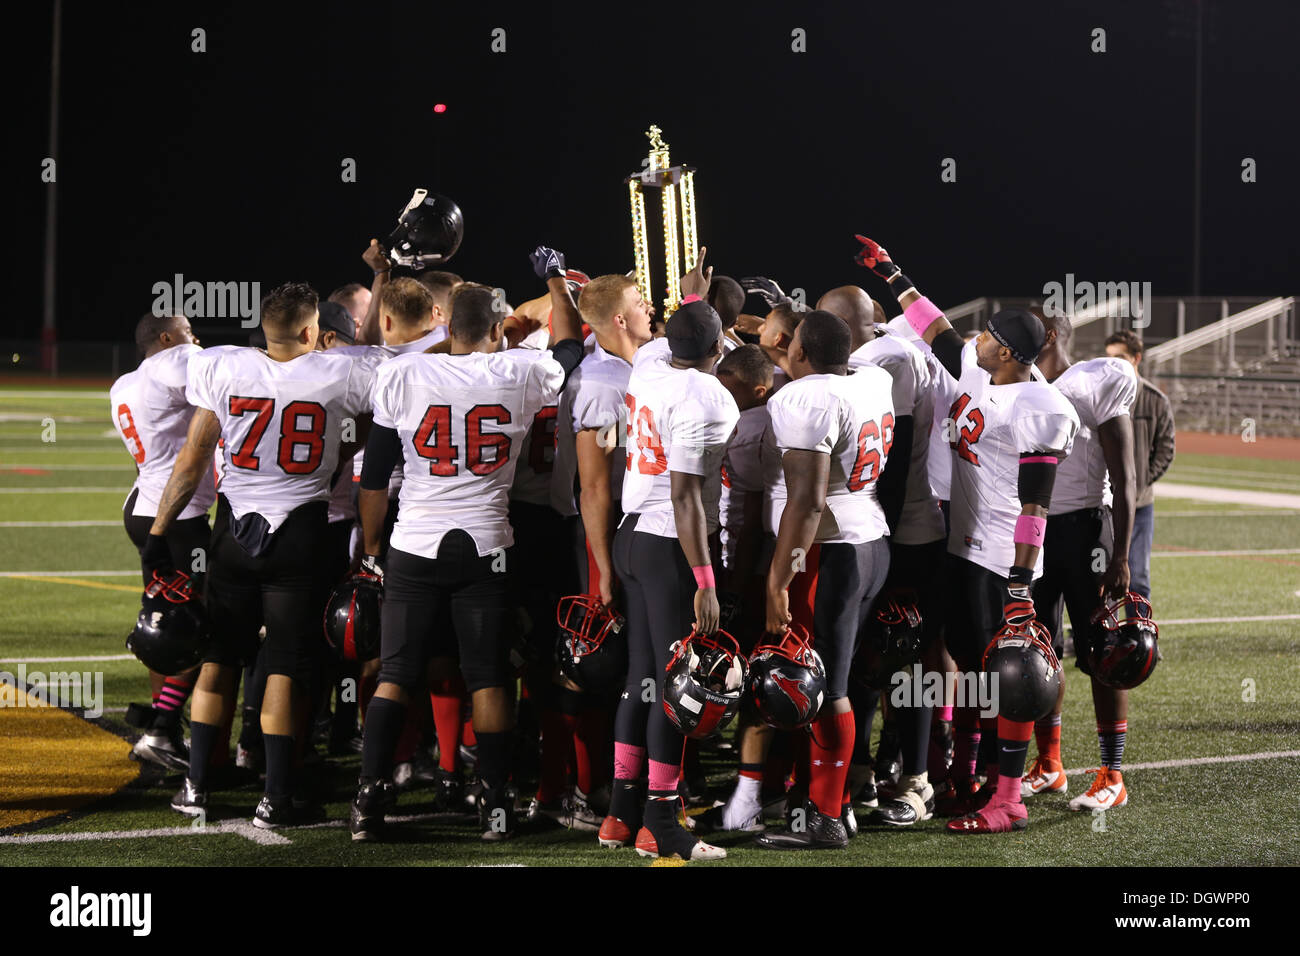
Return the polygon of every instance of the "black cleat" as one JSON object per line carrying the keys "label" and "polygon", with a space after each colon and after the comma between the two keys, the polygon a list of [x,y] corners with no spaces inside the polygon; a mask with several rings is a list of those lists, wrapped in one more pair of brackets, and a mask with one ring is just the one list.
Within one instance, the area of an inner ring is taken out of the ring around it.
{"label": "black cleat", "polygon": [[498,842],[510,839],[515,835],[515,792],[507,786],[492,788],[484,788],[479,798],[479,814],[483,840],[489,842]]}
{"label": "black cleat", "polygon": [[465,784],[464,779],[459,772],[447,772],[439,767],[434,770],[434,785],[436,793],[436,802],[440,810],[447,812],[458,813],[465,813]]}
{"label": "black cleat", "polygon": [[810,801],[805,804],[802,822],[798,817],[797,810],[790,827],[779,831],[769,831],[756,839],[756,845],[763,848],[778,850],[841,849],[848,846],[849,837],[842,819],[823,815]]}
{"label": "black cleat", "polygon": [[390,781],[382,780],[373,783],[361,784],[351,805],[349,827],[353,841],[375,841],[381,839],[385,825],[384,815],[395,805],[395,789]]}
{"label": "black cleat", "polygon": [[179,722],[168,731],[151,730],[141,737],[133,747],[131,754],[133,759],[153,764],[171,772],[187,773],[189,769],[189,750],[184,741]]}
{"label": "black cleat", "polygon": [[908,826],[933,818],[935,807],[934,789],[927,783],[922,791],[912,789],[901,791],[897,797],[883,802],[871,815],[871,822],[899,826]]}
{"label": "black cleat", "polygon": [[844,807],[840,820],[843,825],[847,835],[850,839],[857,836],[859,831],[858,823],[851,803]]}
{"label": "black cleat", "polygon": [[253,822],[253,826],[264,829],[273,829],[291,824],[294,820],[294,811],[293,798],[288,795],[273,796],[265,793],[255,810]]}
{"label": "black cleat", "polygon": [[209,796],[208,791],[195,788],[191,780],[187,777],[184,781],[181,788],[173,797],[170,805],[172,809],[185,815],[198,817],[206,814]]}

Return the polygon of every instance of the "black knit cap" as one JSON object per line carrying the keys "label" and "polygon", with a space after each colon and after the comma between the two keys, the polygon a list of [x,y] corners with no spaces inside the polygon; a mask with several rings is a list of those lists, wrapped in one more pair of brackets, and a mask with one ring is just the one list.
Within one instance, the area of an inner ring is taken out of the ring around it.
{"label": "black knit cap", "polygon": [[350,345],[355,343],[356,327],[351,315],[343,305],[327,301],[319,303],[318,308],[319,314],[318,327],[322,334],[326,331],[334,331],[338,337]]}
{"label": "black knit cap", "polygon": [[1028,311],[1017,309],[1007,309],[995,313],[989,320],[987,329],[991,336],[1001,345],[1009,349],[1016,360],[1025,365],[1033,365],[1045,341],[1046,332],[1041,320]]}
{"label": "black knit cap", "polygon": [[717,343],[722,332],[722,324],[718,313],[706,301],[697,299],[678,308],[669,318],[666,325],[666,333],[673,358],[683,361],[696,362],[708,355]]}

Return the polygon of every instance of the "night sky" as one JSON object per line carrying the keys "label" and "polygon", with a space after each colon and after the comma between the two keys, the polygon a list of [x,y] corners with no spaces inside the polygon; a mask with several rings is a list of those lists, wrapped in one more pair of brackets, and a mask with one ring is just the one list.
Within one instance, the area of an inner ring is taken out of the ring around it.
{"label": "night sky", "polygon": [[[719,273],[768,275],[815,296],[832,285],[855,281],[878,293],[877,281],[851,262],[859,230],[885,243],[913,280],[941,305],[984,295],[1035,295],[1050,280],[1151,281],[1156,297],[1192,291],[1195,0],[1142,3],[632,4],[65,4],[60,138],[58,323],[60,339],[125,339],[152,301],[151,285],[178,272],[201,281],[310,281],[320,292],[370,275],[358,257],[371,236],[386,236],[415,185],[447,194],[465,210],[466,238],[450,269],[505,290],[514,303],[542,292],[525,256],[538,243],[552,244],[592,275],[631,268],[633,260],[624,176],[640,167],[649,123],[661,126],[675,161],[696,165],[701,236]],[[1300,277],[1300,70],[1296,58],[1300,4],[1206,0],[1205,10],[1202,293],[1260,295],[1296,293]],[[50,6],[25,9],[10,42],[28,54],[9,133],[25,179],[13,197],[11,276],[18,293],[7,336],[39,335],[45,190],[38,167],[47,154]],[[194,27],[206,29],[207,53],[190,52]],[[340,181],[345,156],[357,161],[357,183]],[[1258,182],[1241,182],[1244,157],[1256,159]],[[943,158],[956,159],[957,182],[940,181]],[[1106,30],[1106,53],[1090,52],[1095,27]],[[490,51],[495,27],[506,30],[506,53]],[[791,52],[794,29],[806,30],[806,53]]]}

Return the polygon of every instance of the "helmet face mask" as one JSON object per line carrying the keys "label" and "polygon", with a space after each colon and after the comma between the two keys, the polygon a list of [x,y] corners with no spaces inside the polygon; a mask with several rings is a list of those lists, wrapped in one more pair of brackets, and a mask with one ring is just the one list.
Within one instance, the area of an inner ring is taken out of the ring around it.
{"label": "helmet face mask", "polygon": [[735,639],[723,630],[708,636],[692,632],[687,638],[674,644],[664,677],[663,706],[668,717],[685,736],[697,739],[706,738],[722,731],[739,712],[748,672],[747,664]]}
{"label": "helmet face mask", "polygon": [[1089,672],[1102,684],[1117,689],[1133,689],[1149,677],[1160,658],[1157,642],[1159,629],[1152,618],[1150,601],[1131,590],[1123,596],[1106,601],[1093,615],[1086,658]]}
{"label": "helmet face mask", "polygon": [[463,238],[464,224],[463,215],[456,202],[422,188],[417,188],[412,197],[399,215],[398,225],[386,241],[390,259],[397,265],[420,270],[446,263],[454,256]]}
{"label": "helmet face mask", "polygon": [[333,591],[326,606],[324,620],[324,636],[340,660],[365,661],[380,657],[380,623],[383,599],[382,585],[373,578],[365,575],[357,575],[347,579]]}
{"label": "helmet face mask", "polygon": [[574,595],[561,598],[557,606],[557,622],[559,629],[556,654],[561,671],[565,677],[586,691],[598,691],[616,688],[625,678],[627,666],[627,642],[622,633],[625,621],[621,616],[603,605],[599,597],[594,595]]}
{"label": "helmet face mask", "polygon": [[894,673],[906,671],[921,658],[923,629],[922,616],[914,603],[888,598],[880,601],[866,622],[860,646],[853,663],[852,676],[860,683],[874,690],[886,690],[892,686]]}
{"label": "helmet face mask", "polygon": [[1041,622],[1034,620],[1019,628],[1004,624],[984,652],[982,666],[989,680],[997,680],[991,691],[996,701],[999,716],[1018,722],[1036,721],[1050,714],[1057,700],[1062,681],[1061,665],[1051,646],[1051,635]]}
{"label": "helmet face mask", "polygon": [[210,641],[207,613],[193,594],[193,583],[188,575],[176,570],[172,575],[162,578],[155,574],[142,595],[142,605],[135,625],[126,642],[127,649],[154,672],[168,676],[184,672],[202,662]]}
{"label": "helmet face mask", "polygon": [[825,667],[820,657],[812,647],[805,630],[797,624],[788,628],[775,642],[760,644],[750,657],[747,689],[758,713],[768,725],[780,729],[793,730],[811,723],[816,717],[824,700],[827,684]]}

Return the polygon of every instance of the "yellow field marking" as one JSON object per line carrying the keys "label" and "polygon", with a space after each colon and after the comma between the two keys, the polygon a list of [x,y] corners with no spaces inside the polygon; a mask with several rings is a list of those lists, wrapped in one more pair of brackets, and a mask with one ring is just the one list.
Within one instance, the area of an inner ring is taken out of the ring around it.
{"label": "yellow field marking", "polygon": [[141,587],[134,587],[122,585],[115,585],[76,578],[51,577],[16,574],[10,576],[10,580],[23,580],[47,583],[53,583],[68,584],[91,588],[125,592],[137,594],[141,592]]}
{"label": "yellow field marking", "polygon": [[[0,828],[24,824],[77,809],[112,794],[136,779],[140,766],[127,760],[130,746],[126,741],[68,712],[48,704],[8,683],[0,684],[0,735],[5,741],[0,750]],[[16,707],[18,693],[27,694],[26,706]]]}

